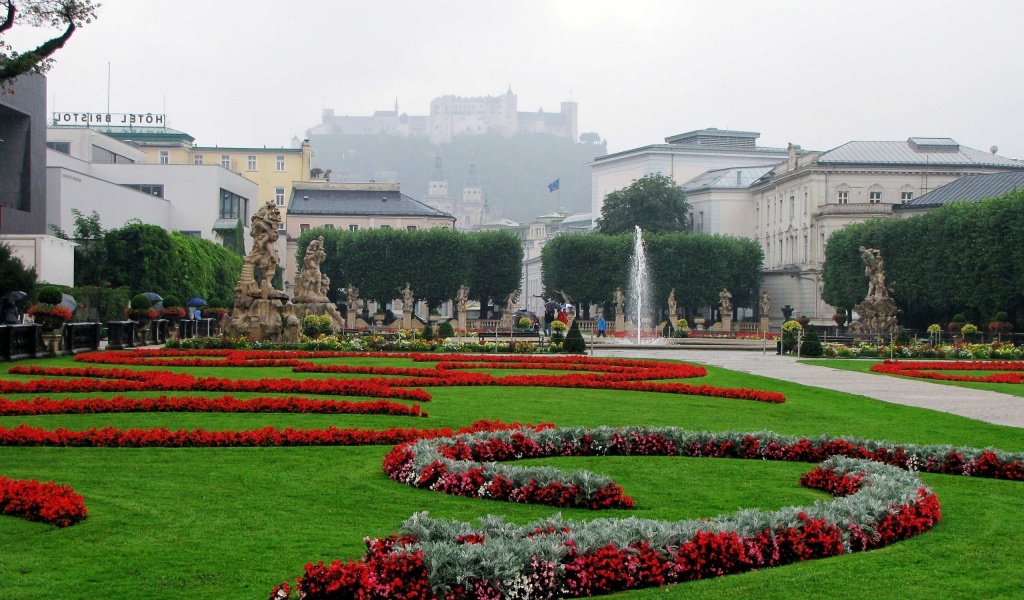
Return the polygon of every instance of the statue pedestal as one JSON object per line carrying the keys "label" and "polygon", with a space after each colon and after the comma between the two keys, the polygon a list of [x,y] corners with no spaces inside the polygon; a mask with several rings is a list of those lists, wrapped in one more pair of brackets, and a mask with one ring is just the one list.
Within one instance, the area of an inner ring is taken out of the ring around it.
{"label": "statue pedestal", "polygon": [[722,331],[728,332],[732,331],[732,319],[731,315],[727,315],[722,318]]}
{"label": "statue pedestal", "polygon": [[466,313],[464,310],[460,310],[458,316],[457,320],[459,332],[461,334],[467,330],[467,322]]}
{"label": "statue pedestal", "polygon": [[760,318],[760,322],[759,331],[762,333],[767,333],[769,330],[769,316],[763,316]]}
{"label": "statue pedestal", "polygon": [[625,324],[624,315],[620,314],[616,314],[614,321],[614,332],[621,332],[625,331]]}

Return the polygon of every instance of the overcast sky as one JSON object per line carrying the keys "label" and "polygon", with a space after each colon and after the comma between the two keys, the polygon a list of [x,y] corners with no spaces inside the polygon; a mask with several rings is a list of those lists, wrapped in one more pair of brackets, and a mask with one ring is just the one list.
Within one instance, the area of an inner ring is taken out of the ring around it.
{"label": "overcast sky", "polygon": [[[320,122],[322,108],[333,108],[337,114],[364,115],[399,104],[400,112],[425,116],[431,99],[444,94],[467,96],[499,95],[510,86],[518,94],[519,111],[559,111],[559,101],[573,99],[579,104],[579,132],[598,131],[613,152],[663,141],[666,136],[706,127],[761,131],[760,144],[826,150],[851,140],[903,140],[911,136],[942,136],[985,151],[997,144],[1002,155],[1023,159],[1024,44],[1020,41],[1024,4],[1019,0],[974,3],[932,0],[771,2],[599,0],[559,1],[433,1],[104,0],[97,21],[79,30],[60,53],[49,77],[49,110],[102,112],[107,110],[107,71],[110,62],[110,111],[167,113],[170,125],[194,136],[200,145],[281,146]],[[7,37],[17,49],[29,39],[19,33]]]}

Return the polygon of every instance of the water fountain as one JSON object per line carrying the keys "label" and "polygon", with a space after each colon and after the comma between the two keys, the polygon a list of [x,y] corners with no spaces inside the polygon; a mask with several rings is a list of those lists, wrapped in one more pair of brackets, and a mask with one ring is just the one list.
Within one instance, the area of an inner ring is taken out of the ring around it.
{"label": "water fountain", "polygon": [[636,225],[635,230],[634,250],[630,265],[630,271],[629,300],[636,329],[636,343],[640,344],[646,318],[649,324],[652,304],[650,300],[650,272],[647,262],[647,258],[640,227]]}

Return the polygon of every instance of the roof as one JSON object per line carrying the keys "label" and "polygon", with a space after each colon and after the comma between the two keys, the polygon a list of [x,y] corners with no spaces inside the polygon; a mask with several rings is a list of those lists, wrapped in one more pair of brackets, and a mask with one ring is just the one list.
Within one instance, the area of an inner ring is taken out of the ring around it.
{"label": "roof", "polygon": [[225,151],[229,152],[234,151],[279,153],[301,153],[303,148],[279,147],[234,147],[202,146],[193,146],[192,150],[195,152],[212,152]]}
{"label": "roof", "polygon": [[720,130],[716,128],[704,128],[664,138],[667,144],[681,144],[722,147],[745,147],[752,148],[756,146],[756,139],[760,136],[759,132],[738,131],[730,130]]}
{"label": "roof", "polygon": [[391,216],[420,217],[454,219],[452,215],[433,208],[400,192],[396,189],[339,189],[335,186],[318,188],[295,186],[287,210],[287,215]]}
{"label": "roof", "polygon": [[980,175],[965,176],[905,203],[900,207],[906,209],[932,207],[959,201],[970,201],[975,202],[987,198],[998,197],[1019,189],[1024,189],[1024,172],[1010,172]]}
{"label": "roof", "polygon": [[818,164],[933,165],[966,166],[993,166],[1024,169],[1024,162],[1018,161],[964,146],[948,138],[929,138],[913,137],[905,141],[852,141],[824,153],[818,159]]}
{"label": "roof", "polygon": [[561,225],[566,226],[576,224],[585,224],[593,221],[593,214],[588,212],[589,213],[579,213],[569,216],[562,220]]}
{"label": "roof", "polygon": [[499,219],[482,224],[481,228],[482,227],[506,227],[515,228],[522,227],[522,224],[508,219]]}
{"label": "roof", "polygon": [[760,155],[767,160],[777,156],[783,161],[788,155],[788,149],[780,148],[756,146],[717,146],[683,143],[667,143],[665,144],[654,144],[617,152],[595,157],[593,161],[589,164],[593,165],[604,161],[646,153],[696,154],[701,155],[716,154],[737,155]]}
{"label": "roof", "polygon": [[735,189],[748,187],[775,167],[777,164],[748,167],[738,167],[710,170],[678,186],[685,192],[692,192],[707,189]]}
{"label": "roof", "polygon": [[145,128],[117,127],[91,127],[95,130],[115,139],[126,142],[130,141],[140,145],[174,145],[182,143],[191,144],[195,139],[188,134],[168,127],[156,128],[149,127]]}

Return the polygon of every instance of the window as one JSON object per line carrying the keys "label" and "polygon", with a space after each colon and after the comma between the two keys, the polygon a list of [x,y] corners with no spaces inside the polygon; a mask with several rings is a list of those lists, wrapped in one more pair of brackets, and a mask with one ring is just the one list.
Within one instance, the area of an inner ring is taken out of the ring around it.
{"label": "window", "polygon": [[285,155],[276,155],[276,171],[285,171]]}
{"label": "window", "polygon": [[381,225],[380,229],[385,229],[389,230],[393,228],[389,225]]}
{"label": "window", "polygon": [[809,240],[808,235],[805,234],[803,237],[803,255],[802,262],[807,263],[809,259]]}
{"label": "window", "polygon": [[278,206],[283,206],[285,203],[285,188],[281,187],[277,187],[275,190],[275,204]]}
{"label": "window", "polygon": [[248,199],[222,188],[221,190],[220,211],[220,218],[225,219],[245,219],[248,211]]}
{"label": "window", "polygon": [[257,159],[256,155],[248,155],[247,160],[247,171],[257,171]]}
{"label": "window", "polygon": [[413,225],[409,225],[408,227],[407,225],[407,231],[415,231],[417,230],[417,226]]}
{"label": "window", "polygon": [[359,225],[357,224],[350,224],[349,227],[349,231],[358,231],[359,229]]}
{"label": "window", "polygon": [[795,216],[795,195],[791,195],[789,199],[790,200],[789,207],[789,217],[791,221]]}
{"label": "window", "polygon": [[803,214],[807,214],[808,213],[809,203],[809,196],[808,192],[804,191],[803,204]]}
{"label": "window", "polygon": [[70,142],[49,142],[50,141],[46,142],[47,149],[48,148],[67,155],[70,155]]}
{"label": "window", "polygon": [[902,191],[900,195],[901,203],[905,203],[913,199],[914,195],[913,191]]}
{"label": "window", "polygon": [[201,238],[201,232],[192,230],[179,230],[179,233],[185,236],[195,238]]}
{"label": "window", "polygon": [[220,159],[220,163],[223,168],[230,170],[231,162],[230,155],[221,155]]}
{"label": "window", "polygon": [[161,150],[159,153],[159,163],[164,165],[169,164],[169,151]]}
{"label": "window", "polygon": [[838,192],[838,204],[848,204],[849,200],[849,192],[844,190]]}
{"label": "window", "polygon": [[882,192],[880,191],[869,191],[869,203],[873,204],[877,204],[881,202]]}
{"label": "window", "polygon": [[153,195],[162,198],[164,197],[164,186],[160,184],[124,184],[124,187],[127,187],[143,193]]}
{"label": "window", "polygon": [[197,165],[203,165],[204,163],[204,155],[200,154],[196,154],[195,156],[194,154],[194,164]]}
{"label": "window", "polygon": [[306,231],[310,229],[310,224],[306,223],[302,223],[304,224],[300,224],[300,232],[302,231]]}
{"label": "window", "polygon": [[286,229],[286,225],[285,221],[281,221],[279,224],[278,230],[281,231],[285,231]]}

